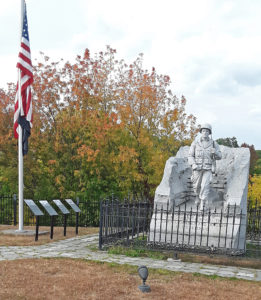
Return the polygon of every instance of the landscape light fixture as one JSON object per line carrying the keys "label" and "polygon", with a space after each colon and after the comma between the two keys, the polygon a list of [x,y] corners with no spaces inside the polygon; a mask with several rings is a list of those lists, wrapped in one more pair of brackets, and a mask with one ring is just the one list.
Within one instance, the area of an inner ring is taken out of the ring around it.
{"label": "landscape light fixture", "polygon": [[139,289],[144,293],[146,292],[147,293],[151,291],[150,288],[150,286],[146,285],[146,281],[148,276],[148,268],[145,266],[140,266],[138,269],[139,276],[140,276],[143,281],[143,284],[139,286]]}

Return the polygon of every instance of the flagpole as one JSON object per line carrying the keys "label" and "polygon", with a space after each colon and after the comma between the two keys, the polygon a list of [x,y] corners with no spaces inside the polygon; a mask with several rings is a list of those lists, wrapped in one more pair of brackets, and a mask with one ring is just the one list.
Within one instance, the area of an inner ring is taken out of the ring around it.
{"label": "flagpole", "polygon": [[[18,140],[18,178],[19,176],[18,184],[19,194],[18,192],[19,200],[19,231],[23,231],[23,220],[23,204],[24,201],[23,196],[24,189],[23,174],[23,163],[22,142],[22,129],[20,124],[19,123],[18,130],[19,137]],[[21,92],[21,73],[19,69],[18,71],[18,87],[19,91],[18,96],[19,97],[18,102],[19,107],[18,109],[20,115],[22,105]],[[21,17],[20,38],[20,42],[21,44],[22,36],[23,25],[24,5],[24,0],[21,0]]]}

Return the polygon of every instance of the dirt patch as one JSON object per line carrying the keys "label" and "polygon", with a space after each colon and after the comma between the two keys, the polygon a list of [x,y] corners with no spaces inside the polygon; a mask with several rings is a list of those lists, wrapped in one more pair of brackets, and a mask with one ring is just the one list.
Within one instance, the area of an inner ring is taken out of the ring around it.
{"label": "dirt patch", "polygon": [[81,260],[61,259],[29,259],[27,260],[5,261],[0,262],[0,299],[35,299],[105,299],[191,299],[223,299],[235,300],[242,299],[261,299],[261,283],[238,280],[231,280],[219,278],[209,278],[197,275],[169,272],[162,271],[162,274],[158,271],[151,270],[147,282],[151,288],[151,293],[147,294],[143,294],[137,289],[141,282],[135,267],[96,263]]}
{"label": "dirt patch", "polygon": [[[67,227],[66,237],[63,236],[63,227],[54,227],[54,233],[52,241],[50,238],[50,234],[43,235],[39,235],[38,239],[35,243],[35,236],[25,236],[9,235],[5,235],[1,233],[2,230],[13,229],[17,229],[19,228],[11,225],[0,225],[0,246],[23,246],[36,245],[40,245],[68,238],[74,237],[76,236],[75,231],[75,227]],[[79,227],[78,235],[84,235],[98,233],[100,228],[93,227]],[[50,231],[50,227],[41,226],[40,231]],[[25,226],[24,229],[27,230],[35,230],[35,226]]]}

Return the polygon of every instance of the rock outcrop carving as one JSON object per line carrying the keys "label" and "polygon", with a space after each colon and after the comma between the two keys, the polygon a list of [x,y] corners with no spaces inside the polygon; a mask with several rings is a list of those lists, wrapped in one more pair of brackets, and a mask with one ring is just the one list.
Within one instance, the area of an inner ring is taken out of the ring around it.
{"label": "rock outcrop carving", "polygon": [[222,159],[216,162],[216,171],[211,183],[209,197],[206,206],[202,211],[195,203],[195,194],[193,190],[191,180],[192,170],[188,160],[188,156],[190,147],[186,146],[180,148],[176,156],[168,159],[166,163],[162,180],[155,193],[154,204],[154,211],[150,226],[149,241],[155,243],[168,243],[178,245],[197,247],[207,247],[221,249],[230,249],[234,251],[245,251],[246,223],[248,180],[250,157],[250,152],[248,148],[231,148],[224,146],[220,146],[220,150],[222,154]]}

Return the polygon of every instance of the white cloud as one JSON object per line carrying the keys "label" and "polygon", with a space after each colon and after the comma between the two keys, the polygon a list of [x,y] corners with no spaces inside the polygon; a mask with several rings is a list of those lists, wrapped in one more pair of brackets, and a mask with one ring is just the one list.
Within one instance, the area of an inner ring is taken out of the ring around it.
{"label": "white cloud", "polygon": [[[101,0],[58,0],[54,1],[46,0],[28,0],[29,26],[33,58],[38,57],[38,48],[54,59],[62,57],[66,59],[73,59],[78,54],[82,54],[85,48],[89,48],[92,54],[105,49],[105,45],[109,45],[117,50],[119,58],[123,58],[128,62],[133,61],[140,52],[144,52],[144,66],[150,70],[153,65],[159,73],[170,75],[173,83],[173,91],[179,96],[184,94],[187,99],[187,111],[198,117],[199,122],[211,122],[219,137],[236,136],[240,141],[255,144],[256,148],[261,149],[261,141],[256,133],[261,131],[260,115],[261,79],[261,65],[260,61],[261,45],[260,41],[261,31],[261,21],[260,16],[261,4],[259,0],[246,1],[242,0],[182,0],[155,0],[131,1],[113,0],[109,1]],[[1,67],[6,71],[0,73],[0,87],[7,81],[16,81],[16,73],[11,70],[14,65],[13,58],[17,56],[18,46],[10,41],[17,39],[15,31],[9,35],[7,46],[0,47],[0,59]],[[10,23],[15,24],[17,20],[17,8],[13,10],[13,5],[21,2],[18,0],[0,2],[0,38],[6,40],[6,26],[2,22],[11,16]]]}
{"label": "white cloud", "polygon": [[[21,1],[19,0],[9,0],[7,1],[3,0],[2,2],[1,0],[0,12],[0,16],[4,16],[13,14],[15,10],[18,14],[19,12],[19,11],[21,4],[20,5]],[[17,6],[17,10],[16,8]]]}
{"label": "white cloud", "polygon": [[13,55],[5,55],[4,57],[0,56],[1,75],[0,76],[0,88],[7,88],[7,83],[12,82],[16,82],[17,80],[17,72],[16,68],[17,56]]}

